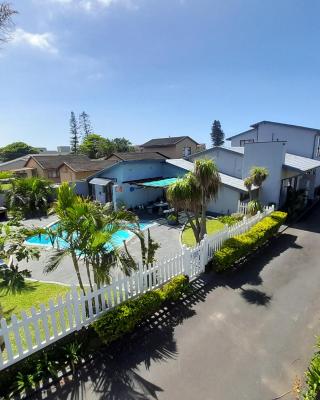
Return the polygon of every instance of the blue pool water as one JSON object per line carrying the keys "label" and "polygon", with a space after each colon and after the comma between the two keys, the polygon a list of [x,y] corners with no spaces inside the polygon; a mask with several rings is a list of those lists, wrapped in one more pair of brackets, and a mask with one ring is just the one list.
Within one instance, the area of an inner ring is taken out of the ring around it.
{"label": "blue pool water", "polygon": [[[112,242],[105,245],[111,245],[114,249],[123,245],[123,241],[132,238],[134,234],[132,232],[125,230],[120,230],[112,236]],[[27,244],[41,246],[53,246],[48,235],[34,235],[36,236],[29,237],[26,241]],[[140,221],[140,227],[142,231],[152,226],[154,223],[150,221]],[[57,238],[58,243],[55,243],[54,247],[65,248],[67,247],[67,243],[61,238]],[[55,223],[57,224],[51,225],[51,230],[57,228],[59,223]]]}

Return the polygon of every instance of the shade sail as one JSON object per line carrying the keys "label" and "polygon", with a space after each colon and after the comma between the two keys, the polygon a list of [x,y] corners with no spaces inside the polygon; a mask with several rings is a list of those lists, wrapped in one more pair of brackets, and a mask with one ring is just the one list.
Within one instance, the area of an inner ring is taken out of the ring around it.
{"label": "shade sail", "polygon": [[98,178],[94,178],[90,180],[89,183],[95,185],[103,186],[107,186],[111,181],[112,183],[112,181],[108,179]]}
{"label": "shade sail", "polygon": [[163,179],[147,182],[146,182],[139,184],[145,187],[160,188],[165,188],[176,182],[178,178],[165,178],[167,179]]}

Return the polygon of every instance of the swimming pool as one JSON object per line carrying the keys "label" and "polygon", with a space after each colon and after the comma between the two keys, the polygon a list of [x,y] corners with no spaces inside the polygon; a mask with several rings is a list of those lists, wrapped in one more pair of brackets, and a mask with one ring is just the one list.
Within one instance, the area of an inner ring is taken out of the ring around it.
{"label": "swimming pool", "polygon": [[[111,246],[115,248],[122,246],[124,241],[131,239],[135,235],[131,231],[125,230],[120,230],[112,235]],[[26,244],[38,246],[52,247],[52,244],[48,235],[36,235],[30,237],[26,240]],[[67,242],[60,237],[55,241],[54,247],[62,248],[66,248],[68,246]],[[145,230],[151,227],[155,222],[143,220],[145,221],[140,221],[140,226],[141,230]],[[60,223],[58,222],[49,226],[52,230],[57,229]]]}

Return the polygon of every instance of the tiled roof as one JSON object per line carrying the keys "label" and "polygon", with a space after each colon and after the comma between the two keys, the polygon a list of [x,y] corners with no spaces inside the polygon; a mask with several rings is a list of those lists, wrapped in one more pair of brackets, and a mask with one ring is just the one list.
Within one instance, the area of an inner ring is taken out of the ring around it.
{"label": "tiled roof", "polygon": [[173,146],[180,142],[182,140],[186,138],[193,140],[197,145],[198,143],[188,136],[179,136],[177,137],[172,137],[160,138],[152,139],[143,144],[142,147],[160,147]]}
{"label": "tiled roof", "polygon": [[34,155],[29,158],[31,158],[35,160],[43,169],[57,169],[61,164],[70,162],[86,162],[91,161],[88,156],[82,155],[63,155],[52,154],[48,155]]}
{"label": "tiled roof", "polygon": [[73,171],[77,172],[86,171],[99,171],[109,166],[113,165],[117,162],[116,161],[108,160],[69,160],[71,161],[66,161],[62,164],[64,164],[70,167]]}

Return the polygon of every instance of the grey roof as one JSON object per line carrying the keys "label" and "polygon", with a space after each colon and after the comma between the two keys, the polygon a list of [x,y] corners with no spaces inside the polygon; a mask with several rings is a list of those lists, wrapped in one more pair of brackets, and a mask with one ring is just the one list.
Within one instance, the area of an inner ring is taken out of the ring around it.
{"label": "grey roof", "polygon": [[184,159],[167,159],[166,162],[167,163],[178,167],[189,171],[193,171],[194,169],[194,164],[191,162]]}
{"label": "grey roof", "polygon": [[320,161],[318,160],[308,158],[288,153],[286,153],[285,158],[284,167],[285,167],[305,172],[306,171],[316,168],[320,167]]}
{"label": "grey roof", "polygon": [[[244,192],[248,192],[248,191],[244,184],[244,180],[222,173],[219,172],[220,177],[222,185],[228,186],[235,189],[240,190]],[[187,161],[183,159],[170,159],[165,161],[168,163],[189,171],[193,171],[194,169],[194,163]]]}
{"label": "grey roof", "polygon": [[312,131],[319,132],[320,130],[320,129],[307,127],[299,125],[290,124],[278,122],[271,121],[265,120],[258,122],[251,125],[251,127],[255,128],[259,126],[261,124],[272,124],[284,126],[288,127],[304,129]]}
{"label": "grey roof", "polygon": [[226,140],[233,140],[231,139],[235,138],[244,134],[251,133],[255,132],[255,129],[251,129],[244,131],[234,135],[227,138]]}
{"label": "grey roof", "polygon": [[106,186],[107,185],[111,182],[112,182],[111,180],[102,178],[94,178],[89,181],[90,185],[91,184],[102,186]]}
{"label": "grey roof", "polygon": [[62,165],[66,165],[70,167],[73,171],[77,172],[86,171],[99,171],[109,166],[113,165],[117,162],[116,161],[108,160],[93,160],[87,159],[89,160],[81,159],[73,159],[66,161],[59,167],[62,167]]}
{"label": "grey roof", "polygon": [[68,155],[54,154],[43,154],[39,155],[32,155],[30,158],[34,159],[43,169],[56,169],[60,167],[64,162],[68,163],[69,162],[86,162],[91,161],[88,156],[82,155],[74,155],[66,154]]}
{"label": "grey roof", "polygon": [[234,146],[232,147],[220,146],[216,146],[211,148],[195,153],[194,153],[187,158],[192,159],[197,156],[202,155],[208,154],[210,153],[218,150],[222,150],[234,152],[241,154],[244,154],[244,147],[238,147]]}
{"label": "grey roof", "polygon": [[168,157],[163,154],[159,152],[118,152],[113,154],[105,159],[107,160],[113,156],[118,158],[119,160],[124,161],[145,160],[164,160],[168,158]]}
{"label": "grey roof", "polygon": [[0,171],[11,170],[16,169],[23,168],[30,157],[30,155],[25,155],[15,159],[0,163]]}
{"label": "grey roof", "polygon": [[198,144],[196,141],[188,136],[179,136],[177,137],[172,137],[160,138],[152,139],[143,144],[142,147],[162,147],[173,146],[180,142],[182,140],[186,138],[188,138],[195,142],[197,144]]}

